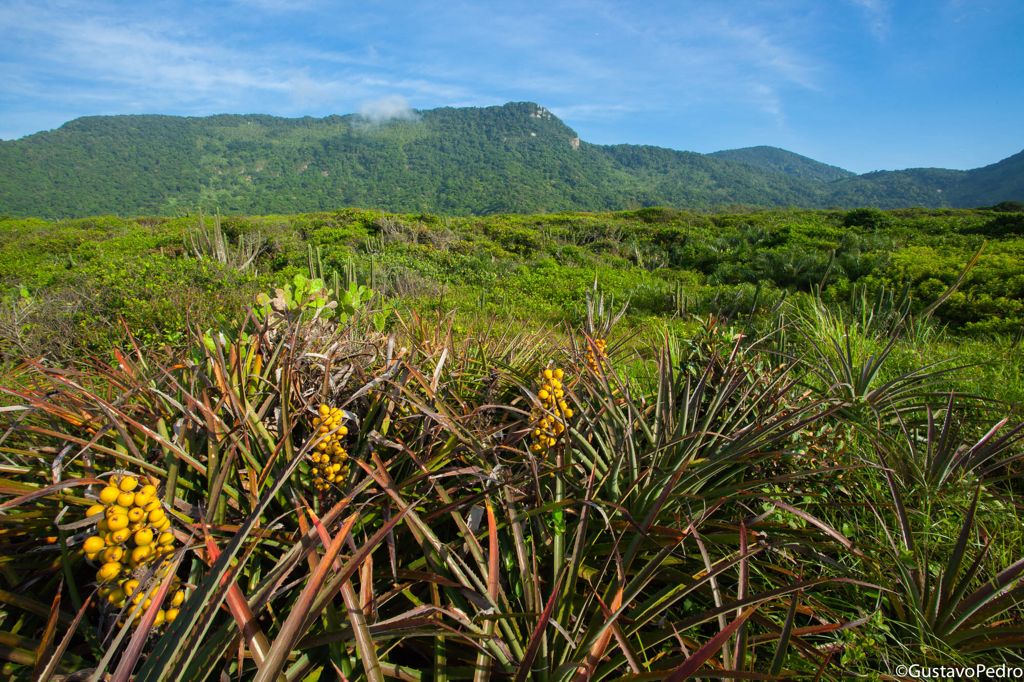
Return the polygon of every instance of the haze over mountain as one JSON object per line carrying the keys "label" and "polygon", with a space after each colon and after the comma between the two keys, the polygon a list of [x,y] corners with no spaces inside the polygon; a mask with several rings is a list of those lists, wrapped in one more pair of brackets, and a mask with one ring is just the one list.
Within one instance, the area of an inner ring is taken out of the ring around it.
{"label": "haze over mountain", "polygon": [[541,105],[523,102],[483,108],[443,108],[417,112],[409,110],[316,118],[283,118],[261,115],[223,115],[198,118],[154,115],[98,116],[75,119],[55,130],[0,143],[0,215],[66,217],[105,213],[134,214],[183,212],[200,208],[262,214],[325,210],[357,206],[403,212],[472,213],[610,210],[656,205],[703,209],[729,205],[825,207],[967,207],[1024,199],[1024,152],[976,170],[915,169],[856,174],[781,149],[756,147],[701,154],[650,146],[589,144]]}

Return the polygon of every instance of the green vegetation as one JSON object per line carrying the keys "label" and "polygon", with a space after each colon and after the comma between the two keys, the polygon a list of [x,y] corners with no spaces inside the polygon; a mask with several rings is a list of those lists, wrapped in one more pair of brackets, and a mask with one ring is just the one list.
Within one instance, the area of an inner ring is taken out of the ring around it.
{"label": "green vegetation", "polygon": [[289,119],[260,115],[224,115],[199,118],[164,116],[102,116],[76,119],[55,130],[0,143],[0,215],[64,218],[108,213],[177,215],[198,208],[218,209],[227,214],[262,214],[328,210],[355,205],[402,212],[435,212],[453,215],[580,210],[603,211],[662,205],[699,209],[739,205],[824,207],[989,206],[1001,201],[1024,200],[1024,154],[972,171],[921,169],[856,175],[780,149],[757,147],[707,155],[646,146],[589,144],[542,107],[531,103],[513,103],[498,107],[429,110],[411,119],[372,123],[355,115]]}
{"label": "green vegetation", "polygon": [[891,679],[900,665],[1024,665],[1024,541],[1018,496],[1024,444],[1024,235],[1024,215],[1008,204],[998,210],[790,211],[708,214],[649,208],[617,213],[448,217],[355,210],[290,216],[0,221],[0,353],[0,658],[10,679],[53,679],[90,668],[113,679],[400,680]]}
{"label": "green vegetation", "polygon": [[0,352],[12,357],[45,355],[64,361],[84,350],[98,351],[125,341],[121,317],[141,342],[173,345],[191,329],[230,324],[255,297],[301,272],[363,284],[380,292],[402,309],[458,311],[460,327],[485,327],[494,316],[553,326],[581,319],[586,294],[596,277],[607,295],[620,302],[630,301],[630,327],[653,329],[658,320],[680,329],[687,316],[768,310],[786,297],[805,295],[820,287],[825,301],[837,304],[905,289],[920,312],[953,283],[978,249],[979,261],[953,295],[936,312],[936,321],[959,337],[1000,338],[1011,347],[1024,319],[1024,213],[990,210],[800,211],[706,214],[653,208],[609,214],[504,215],[488,217],[439,217],[427,214],[399,215],[360,210],[286,216],[122,219],[110,216],[67,221],[0,220],[0,280],[5,302],[0,317]]}

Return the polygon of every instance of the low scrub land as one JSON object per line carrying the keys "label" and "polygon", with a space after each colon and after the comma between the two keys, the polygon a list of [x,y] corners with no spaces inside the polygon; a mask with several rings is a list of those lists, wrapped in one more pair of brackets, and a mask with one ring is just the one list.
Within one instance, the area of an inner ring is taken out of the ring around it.
{"label": "low scrub land", "polygon": [[989,210],[791,211],[704,214],[654,208],[626,212],[446,217],[361,211],[250,217],[0,219],[0,660],[11,679],[94,679],[419,680],[892,679],[910,664],[1024,667],[1024,541],[1018,496],[1024,449],[1024,214],[1006,204]]}

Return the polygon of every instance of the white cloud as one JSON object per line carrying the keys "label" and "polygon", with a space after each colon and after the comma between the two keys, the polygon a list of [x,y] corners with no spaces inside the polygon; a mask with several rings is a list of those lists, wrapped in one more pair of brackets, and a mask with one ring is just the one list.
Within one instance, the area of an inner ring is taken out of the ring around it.
{"label": "white cloud", "polygon": [[374,124],[379,124],[391,120],[416,120],[418,116],[405,98],[399,95],[390,95],[381,98],[363,102],[359,108],[359,115]]}

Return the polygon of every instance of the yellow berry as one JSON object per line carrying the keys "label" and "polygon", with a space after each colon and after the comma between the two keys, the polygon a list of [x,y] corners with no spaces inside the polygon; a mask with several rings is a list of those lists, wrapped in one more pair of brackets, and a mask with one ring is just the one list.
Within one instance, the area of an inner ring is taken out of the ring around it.
{"label": "yellow berry", "polygon": [[165,512],[162,509],[158,508],[149,512],[148,517],[149,522],[155,525],[162,521],[166,516]]}
{"label": "yellow berry", "polygon": [[169,532],[162,532],[159,536],[157,541],[159,545],[169,545],[173,544],[174,540],[174,535]]}
{"label": "yellow berry", "polygon": [[131,535],[131,531],[127,528],[122,528],[122,529],[112,532],[109,540],[109,544],[116,545],[122,544],[128,540]]}
{"label": "yellow berry", "polygon": [[121,492],[120,489],[114,486],[107,486],[100,491],[99,496],[100,501],[104,504],[107,505],[113,504],[117,499]]}
{"label": "yellow berry", "polygon": [[133,540],[137,547],[147,546],[151,544],[153,540],[153,531],[147,528],[143,528],[134,534]]}
{"label": "yellow berry", "polygon": [[119,485],[120,490],[126,492],[130,492],[134,490],[138,485],[138,481],[135,477],[131,476],[125,476],[120,480]]}
{"label": "yellow berry", "polygon": [[97,572],[97,580],[101,582],[108,582],[117,577],[120,573],[122,568],[120,564],[115,562],[109,562],[103,564]]}
{"label": "yellow berry", "polygon": [[171,624],[177,617],[179,613],[179,609],[175,608],[171,608],[166,610],[166,621]]}
{"label": "yellow berry", "polygon": [[101,556],[104,563],[116,563],[121,561],[125,550],[119,546],[113,546],[104,549]]}
{"label": "yellow berry", "polygon": [[114,513],[107,518],[107,524],[111,531],[115,532],[126,528],[129,524],[129,520],[126,514]]}
{"label": "yellow berry", "polygon": [[170,519],[165,517],[158,523],[154,524],[154,528],[158,531],[165,531],[170,528],[171,524]]}
{"label": "yellow berry", "polygon": [[94,504],[87,509],[85,515],[88,518],[104,512],[105,506],[101,504]]}
{"label": "yellow berry", "polygon": [[139,581],[133,578],[126,581],[121,586],[126,595],[131,596],[135,592],[139,585]]}
{"label": "yellow berry", "polygon": [[143,507],[156,497],[157,491],[156,487],[150,484],[146,484],[139,491],[135,493],[135,504],[138,506]]}
{"label": "yellow berry", "polygon": [[555,379],[559,380],[559,381],[563,379],[564,375],[564,371],[561,369],[555,369],[553,373]]}
{"label": "yellow berry", "polygon": [[131,561],[137,564],[141,564],[152,555],[153,551],[150,546],[139,546],[132,550],[131,555]]}
{"label": "yellow berry", "polygon": [[164,609],[158,610],[155,618],[153,624],[154,627],[158,627],[164,623],[166,619],[166,614]]}
{"label": "yellow berry", "polygon": [[125,508],[126,509],[130,507],[134,504],[135,495],[131,492],[121,492],[117,499],[117,504]]}
{"label": "yellow berry", "polygon": [[125,600],[125,594],[122,588],[116,588],[107,596],[107,600],[113,605],[120,606]]}
{"label": "yellow berry", "polygon": [[133,506],[128,512],[128,516],[129,520],[133,523],[138,523],[144,521],[146,517],[146,513],[144,509],[137,506]]}
{"label": "yellow berry", "polygon": [[151,512],[162,507],[161,503],[159,499],[153,499],[143,507],[147,512]]}
{"label": "yellow berry", "polygon": [[88,554],[95,554],[100,551],[106,546],[102,538],[98,536],[91,536],[86,539],[83,545],[83,550]]}

